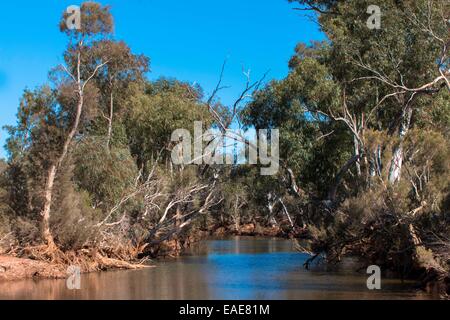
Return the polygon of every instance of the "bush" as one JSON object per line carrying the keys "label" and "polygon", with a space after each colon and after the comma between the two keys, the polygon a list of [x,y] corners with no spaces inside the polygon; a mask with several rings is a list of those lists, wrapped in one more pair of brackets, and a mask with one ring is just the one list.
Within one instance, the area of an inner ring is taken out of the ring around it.
{"label": "bush", "polygon": [[2,250],[3,240],[11,231],[11,226],[10,221],[11,211],[9,205],[8,193],[5,187],[6,183],[6,180],[4,176],[7,166],[5,162],[0,159],[0,253]]}
{"label": "bush", "polygon": [[138,176],[138,169],[133,158],[131,156],[127,147],[112,147],[110,151],[105,147],[106,143],[104,138],[98,137],[91,137],[86,139],[78,145],[74,153],[74,180],[79,189],[85,191],[89,197],[92,207],[100,209],[104,212],[108,211],[117,204],[135,183]]}
{"label": "bush", "polygon": [[53,213],[51,219],[51,228],[56,241],[62,250],[76,250],[80,249],[90,241],[93,241],[94,232],[93,228],[96,218],[100,214],[90,206],[89,195],[85,192],[76,190],[76,185],[72,182],[73,172],[73,166],[69,165],[61,168],[60,174],[56,185],[54,202],[53,207]]}

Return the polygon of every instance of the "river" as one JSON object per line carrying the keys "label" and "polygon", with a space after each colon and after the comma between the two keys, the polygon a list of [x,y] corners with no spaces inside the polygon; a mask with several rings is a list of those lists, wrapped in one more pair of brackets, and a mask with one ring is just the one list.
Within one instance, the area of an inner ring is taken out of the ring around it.
{"label": "river", "polygon": [[95,299],[111,299],[115,300],[132,299],[176,299],[180,300],[215,299],[348,299],[429,299],[433,297],[415,290],[412,282],[403,282],[398,279],[382,277],[382,290],[368,290],[366,283],[368,275],[363,272],[355,272],[355,262],[348,258],[338,267],[314,266],[310,272],[301,267],[308,256],[295,251],[291,241],[278,239],[234,237],[220,240],[216,239],[205,241],[180,258],[155,262],[156,267],[143,270],[104,272],[81,275],[81,290],[68,290],[65,280],[27,280],[4,283],[0,283],[0,299]]}

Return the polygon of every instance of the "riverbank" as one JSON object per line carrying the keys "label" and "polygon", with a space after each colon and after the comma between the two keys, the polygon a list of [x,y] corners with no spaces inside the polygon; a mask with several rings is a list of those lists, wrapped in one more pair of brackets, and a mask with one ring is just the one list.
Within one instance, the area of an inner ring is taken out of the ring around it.
{"label": "riverbank", "polygon": [[218,236],[224,236],[228,235],[239,236],[251,236],[266,237],[270,237],[287,238],[288,233],[278,226],[269,227],[265,227],[258,224],[251,223],[245,224],[239,227],[238,231],[234,226],[222,227],[215,228],[211,235]]}
{"label": "riverbank", "polygon": [[[70,264],[64,263],[52,263],[42,260],[32,259],[25,257],[17,257],[6,255],[0,255],[0,281],[11,281],[29,279],[63,279],[67,277],[67,269]],[[286,234],[278,227],[263,227],[253,224],[245,224],[237,231],[230,227],[219,227],[211,231],[202,232],[200,236],[187,239],[182,243],[176,240],[165,241],[159,250],[156,257],[178,256],[186,249],[199,242],[209,237],[237,236],[270,237],[285,238]],[[127,269],[136,269],[150,267],[149,265],[135,264],[129,262],[97,256],[94,260],[86,258],[81,264],[82,272],[87,273],[101,271]]]}
{"label": "riverbank", "polygon": [[121,270],[134,270],[154,267],[151,265],[147,265],[142,263],[132,263],[116,259],[109,258],[98,254],[87,256],[83,256],[72,254],[73,259],[63,262],[55,263],[42,260],[31,259],[26,257],[16,257],[5,255],[0,256],[0,281],[12,281],[30,279],[63,279],[67,277],[67,270],[70,265],[75,265],[80,267],[82,273],[89,273],[102,271]]}
{"label": "riverbank", "polygon": [[0,256],[0,281],[9,281],[40,278],[57,279],[65,278],[67,276],[66,269],[63,265],[53,264],[44,261],[40,261],[24,258],[19,258],[8,256]]}

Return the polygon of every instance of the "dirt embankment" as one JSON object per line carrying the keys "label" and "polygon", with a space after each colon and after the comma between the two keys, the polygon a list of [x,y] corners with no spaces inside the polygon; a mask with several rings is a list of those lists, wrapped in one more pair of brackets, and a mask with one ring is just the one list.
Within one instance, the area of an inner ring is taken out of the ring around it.
{"label": "dirt embankment", "polygon": [[245,224],[239,227],[238,231],[234,226],[220,227],[215,228],[211,233],[211,235],[220,236],[228,235],[249,236],[274,237],[287,237],[287,232],[283,231],[280,227],[276,226],[272,227],[263,227],[259,225],[252,223],[248,223],[250,224]]}
{"label": "dirt embankment", "polygon": [[68,267],[71,265],[79,266],[82,273],[88,273],[92,272],[124,269],[140,269],[153,267],[150,265],[139,263],[130,263],[126,261],[109,258],[98,254],[91,256],[74,256],[76,259],[69,260],[58,263],[52,263],[41,260],[37,260],[26,258],[20,258],[4,255],[0,255],[0,281],[8,281],[35,278],[38,279],[62,279],[68,277]]}
{"label": "dirt embankment", "polygon": [[17,258],[9,256],[0,256],[0,281],[7,281],[24,279],[35,278],[64,278],[67,276],[65,267],[61,265],[50,264],[50,263],[23,258]]}

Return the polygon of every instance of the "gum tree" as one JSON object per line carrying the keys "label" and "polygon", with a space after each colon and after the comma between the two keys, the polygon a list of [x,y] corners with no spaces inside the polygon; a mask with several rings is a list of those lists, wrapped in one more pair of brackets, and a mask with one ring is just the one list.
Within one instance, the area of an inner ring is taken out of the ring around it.
{"label": "gum tree", "polygon": [[[367,1],[299,0],[299,9],[314,12],[322,30],[327,36],[326,45],[321,49],[305,50],[301,45],[291,63],[294,69],[288,78],[295,78],[295,84],[291,90],[307,111],[321,116],[321,122],[336,122],[345,126],[353,141],[353,153],[350,158],[335,175],[337,179],[330,189],[328,200],[334,200],[337,186],[344,176],[352,175],[351,188],[347,187],[343,203],[336,202],[333,219],[336,223],[332,232],[328,232],[321,249],[333,251],[338,258],[341,244],[364,240],[369,242],[368,248],[361,244],[358,251],[371,259],[378,258],[387,264],[396,264],[400,258],[431,274],[442,274],[444,269],[435,258],[436,251],[431,251],[430,224],[436,215],[445,214],[442,201],[448,194],[448,179],[442,178],[442,170],[448,173],[448,161],[443,165],[440,159],[446,156],[448,149],[433,147],[448,136],[448,127],[449,85],[449,20],[450,4],[445,1],[420,0],[416,1],[401,1],[385,0],[376,2],[381,14],[380,28],[372,28],[367,24],[370,14],[367,9],[374,3]],[[330,91],[320,89],[320,94],[312,95],[326,83],[333,87],[330,102],[323,101]],[[367,179],[363,185],[352,177],[362,175]],[[342,141],[337,147],[345,149],[346,142]],[[428,157],[421,157],[425,149]],[[356,163],[356,171],[349,170]],[[398,223],[390,222],[393,216]],[[440,233],[445,232],[445,228],[440,228]],[[386,255],[386,247],[391,248]],[[430,132],[424,136],[421,132]]]}
{"label": "gum tree", "polygon": [[[346,123],[356,138],[366,129],[371,127],[380,130],[387,130],[390,136],[395,137],[397,141],[393,148],[389,166],[388,181],[392,186],[400,181],[404,155],[403,142],[418,115],[430,104],[435,104],[435,109],[443,106],[435,103],[440,92],[444,90],[450,90],[448,46],[449,41],[448,22],[450,8],[448,2],[427,0],[399,2],[390,0],[378,1],[377,5],[381,12],[380,29],[371,29],[367,24],[369,16],[367,10],[372,3],[368,1],[299,0],[294,2],[301,4],[300,10],[310,10],[317,13],[321,28],[327,36],[330,47],[328,51],[331,59],[326,63],[331,71],[329,78],[337,82],[342,95],[341,103],[342,111],[339,115],[327,114],[336,120]],[[353,113],[352,106],[357,109]]]}
{"label": "gum tree", "polygon": [[72,100],[74,110],[67,110],[71,121],[67,123],[66,133],[59,148],[56,157],[52,159],[47,172],[44,190],[44,196],[43,207],[41,212],[43,228],[43,237],[50,249],[56,247],[50,228],[50,219],[55,180],[59,170],[67,156],[72,143],[80,128],[80,123],[85,104],[85,96],[87,87],[98,72],[102,68],[109,62],[106,60],[100,61],[94,66],[86,62],[90,60],[89,54],[91,53],[90,48],[97,39],[108,36],[113,31],[113,25],[112,18],[108,7],[103,7],[97,3],[87,2],[82,5],[81,10],[81,29],[69,29],[66,22],[67,14],[64,14],[60,26],[60,30],[68,36],[69,40],[68,47],[64,55],[65,65],[60,67],[66,75],[57,80],[60,80],[59,89],[71,87],[73,91],[68,90],[62,94],[70,95],[65,99]]}
{"label": "gum tree", "polygon": [[121,41],[103,40],[93,45],[93,59],[92,63],[94,66],[99,58],[102,61],[108,61],[108,64],[99,71],[96,79],[96,84],[101,93],[100,102],[101,106],[100,111],[101,115],[107,122],[106,146],[109,150],[112,138],[114,118],[115,114],[122,114],[126,113],[125,106],[127,97],[132,94],[132,89],[137,85],[143,85],[145,74],[149,69],[149,59],[143,55],[137,55],[133,54],[125,42]]}

